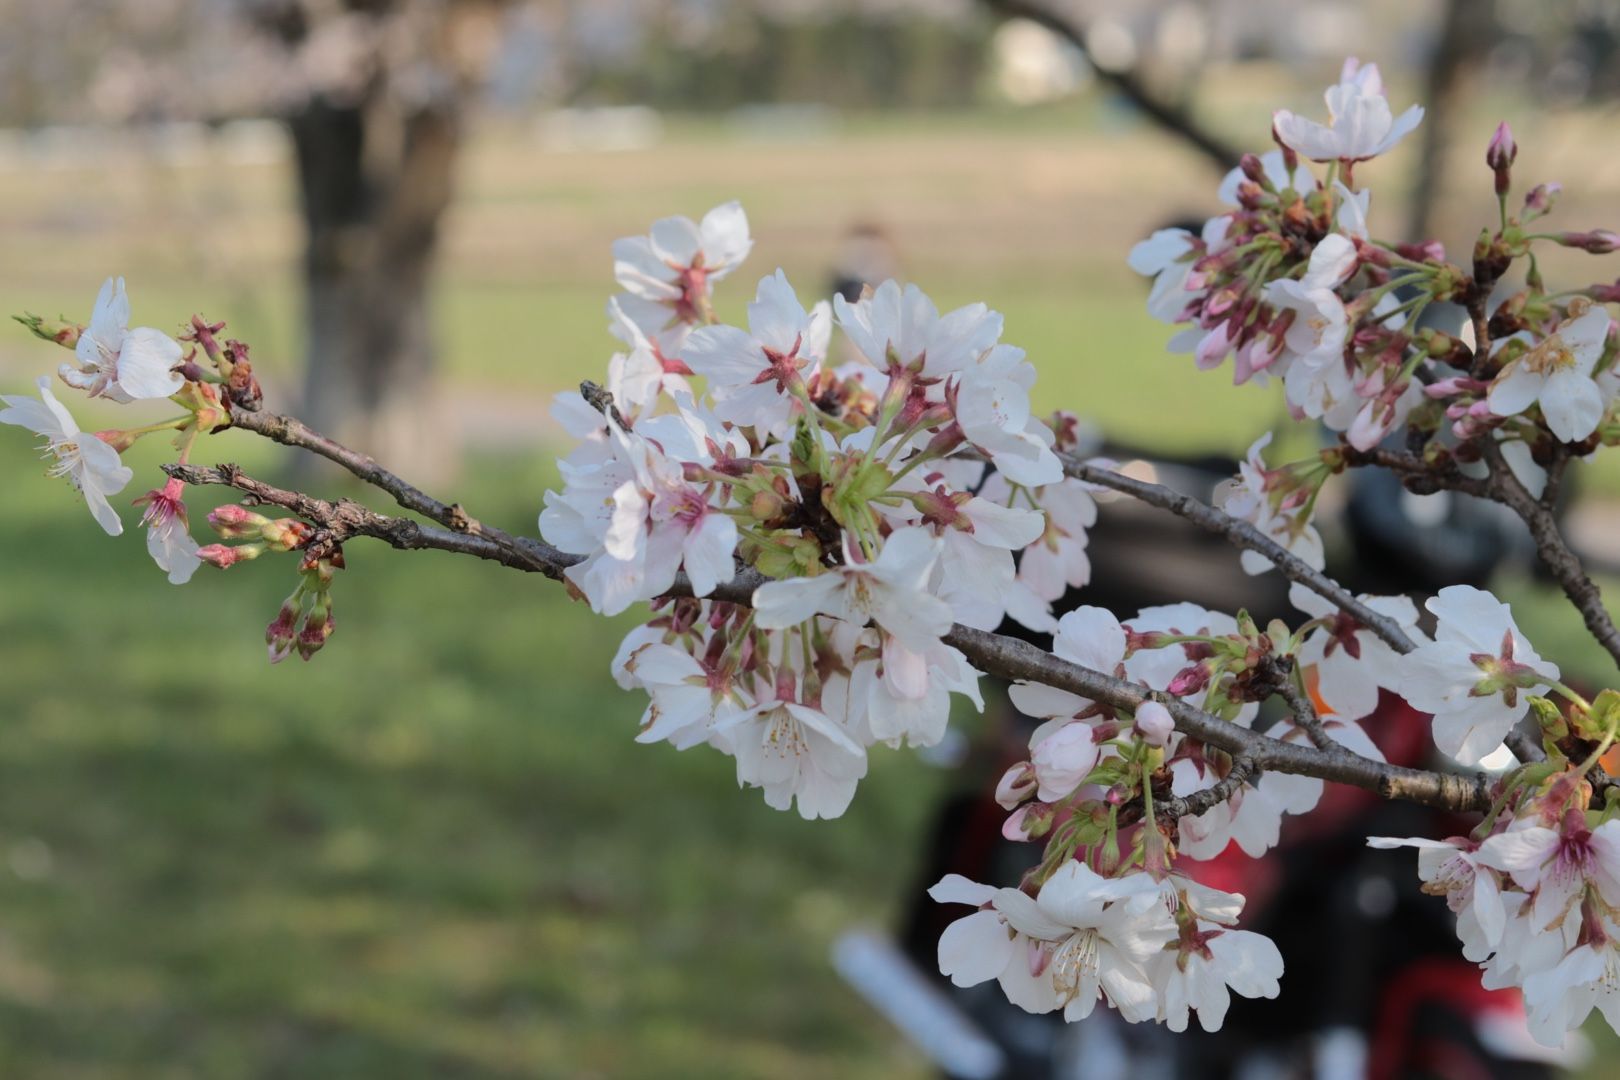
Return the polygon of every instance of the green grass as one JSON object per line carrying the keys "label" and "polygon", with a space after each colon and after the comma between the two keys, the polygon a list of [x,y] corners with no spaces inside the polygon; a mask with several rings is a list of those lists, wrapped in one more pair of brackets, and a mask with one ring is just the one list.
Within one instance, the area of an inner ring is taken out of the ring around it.
{"label": "green grass", "polygon": [[[313,662],[267,666],[258,635],[292,582],[292,566],[268,558],[173,589],[148,562],[137,533],[105,538],[65,488],[25,469],[14,473],[0,535],[7,593],[0,614],[6,722],[0,765],[0,1075],[36,1078],[108,1076],[882,1077],[916,1075],[918,1066],[829,970],[828,942],[848,924],[882,918],[913,883],[912,853],[937,780],[908,754],[879,753],[848,817],[814,825],[766,808],[756,792],[737,789],[728,760],[704,749],[684,754],[632,742],[640,702],[609,684],[605,667],[628,620],[598,620],[548,581],[434,553],[403,555],[356,543],[336,587],[338,631]],[[469,504],[515,528],[528,524],[546,473],[535,467],[491,464],[468,490]],[[0,447],[16,464],[27,444],[6,428]]]}

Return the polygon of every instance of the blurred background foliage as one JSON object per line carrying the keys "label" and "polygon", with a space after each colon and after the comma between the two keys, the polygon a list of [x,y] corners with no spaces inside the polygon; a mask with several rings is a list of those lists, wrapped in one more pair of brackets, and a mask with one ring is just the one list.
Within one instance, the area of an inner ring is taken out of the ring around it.
{"label": "blurred background foliage", "polygon": [[[946,306],[984,299],[1041,369],[1036,405],[1075,409],[1118,439],[1180,451],[1233,453],[1285,418],[1277,395],[1194,375],[1141,309],[1144,288],[1122,264],[1131,242],[1174,219],[1211,214],[1216,171],[1184,136],[1144,121],[1131,93],[1146,94],[1222,140],[1263,151],[1272,107],[1311,108],[1345,52],[1379,60],[1398,104],[1450,93],[1441,136],[1370,167],[1375,230],[1394,236],[1421,214],[1456,252],[1494,212],[1481,153],[1497,118],[1515,123],[1521,181],[1561,179],[1571,188],[1557,220],[1572,228],[1611,226],[1620,173],[1613,150],[1615,10],[1603,3],[1055,3],[1076,41],[969,1],[545,3],[0,0],[0,300],[5,308],[85,318],[103,276],[127,275],[137,322],[171,330],[199,311],[251,343],[272,406],[325,414],[487,520],[530,533],[560,443],[548,397],[604,370],[611,239],[740,197],[758,241],[745,270],[720,288],[722,315],[739,317],[756,277],[782,265],[806,297],[824,293],[856,227],[879,232],[896,267]],[[826,948],[841,929],[886,920],[919,886],[912,854],[944,779],[909,753],[880,753],[848,817],[813,825],[767,810],[718,756],[632,742],[640,702],[611,685],[606,664],[628,621],[595,619],[555,587],[461,560],[354,547],[336,588],[338,634],[314,663],[267,667],[257,635],[294,579],[271,558],[173,590],[149,564],[136,533],[107,540],[64,487],[28,467],[28,437],[5,428],[7,510],[0,525],[0,1076],[923,1077],[924,1065],[831,974]],[[1508,585],[1547,654],[1581,649],[1580,624],[1528,580]],[[0,335],[0,390],[22,392],[59,357],[18,330]],[[1620,471],[1592,475],[1578,528],[1611,535]],[[288,459],[230,434],[204,449],[276,473]],[[147,487],[166,448],[149,440],[130,455]],[[1570,258],[1547,267],[1550,279],[1598,265]],[[338,477],[314,475],[322,493],[358,495]],[[1467,61],[1440,80],[1448,48]]]}

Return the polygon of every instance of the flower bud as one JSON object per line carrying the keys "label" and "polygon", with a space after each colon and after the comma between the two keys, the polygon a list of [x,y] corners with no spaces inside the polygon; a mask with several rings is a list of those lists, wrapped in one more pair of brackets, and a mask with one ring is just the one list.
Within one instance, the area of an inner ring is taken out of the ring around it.
{"label": "flower bud", "polygon": [[1049,804],[1038,802],[1032,802],[1019,807],[1003,824],[1002,831],[1003,837],[1016,843],[1036,839],[1047,834],[1050,830],[1056,817],[1056,808]]}
{"label": "flower bud", "polygon": [[1135,729],[1140,738],[1150,746],[1163,748],[1174,730],[1174,721],[1168,709],[1163,705],[1155,701],[1146,701],[1136,710],[1135,721]]}
{"label": "flower bud", "polygon": [[95,437],[121,454],[129,449],[141,437],[139,433],[116,429],[95,432]]}
{"label": "flower bud", "polygon": [[237,504],[227,504],[217,507],[208,514],[208,523],[223,539],[249,538],[257,538],[264,526],[269,524],[269,519]]}
{"label": "flower bud", "polygon": [[197,552],[197,557],[204,562],[222,569],[228,568],[238,562],[249,561],[258,557],[265,550],[262,544],[227,545],[223,544],[211,544],[200,547]]}
{"label": "flower bud", "polygon": [[1510,187],[1510,169],[1517,155],[1517,145],[1506,121],[1499,124],[1489,143],[1485,161],[1495,174],[1495,191],[1498,196],[1506,195]]}
{"label": "flower bud", "polygon": [[267,625],[265,637],[271,663],[279,663],[290,655],[296,642],[295,627],[299,615],[302,590],[301,589],[283,602],[277,616]]}
{"label": "flower bud", "polygon": [[1550,182],[1535,186],[1525,197],[1524,211],[1528,219],[1544,215],[1551,211],[1562,191],[1561,183]]}
{"label": "flower bud", "polygon": [[1249,180],[1261,186],[1267,186],[1269,182],[1262,162],[1259,156],[1251,152],[1243,154],[1240,159],[1239,166],[1244,176]]}
{"label": "flower bud", "polygon": [[780,518],[787,509],[787,500],[779,493],[773,489],[764,489],[755,493],[750,500],[749,507],[750,514],[758,521],[767,522]]}
{"label": "flower bud", "polygon": [[995,798],[998,804],[1010,811],[1034,794],[1037,782],[1034,770],[1029,762],[1018,762],[1007,770],[996,787]]}
{"label": "flower bud", "polygon": [[1209,664],[1199,663],[1185,668],[1174,677],[1166,688],[1167,692],[1175,696],[1185,696],[1204,689],[1208,685],[1213,674]]}
{"label": "flower bud", "polygon": [[1609,254],[1620,248],[1620,234],[1607,230],[1600,229],[1583,232],[1563,232],[1556,237],[1556,242],[1563,246],[1577,248],[1595,254]]}
{"label": "flower bud", "polygon": [[309,539],[313,532],[312,527],[297,518],[283,518],[266,521],[260,530],[260,535],[272,550],[291,551],[302,547]]}
{"label": "flower bud", "polygon": [[21,324],[38,338],[56,343],[70,349],[75,348],[84,328],[76,324],[47,320],[31,313],[13,316],[14,320]]}
{"label": "flower bud", "polygon": [[301,659],[307,661],[322,648],[333,632],[334,622],[330,610],[330,601],[326,600],[324,606],[311,613],[297,637],[297,649]]}

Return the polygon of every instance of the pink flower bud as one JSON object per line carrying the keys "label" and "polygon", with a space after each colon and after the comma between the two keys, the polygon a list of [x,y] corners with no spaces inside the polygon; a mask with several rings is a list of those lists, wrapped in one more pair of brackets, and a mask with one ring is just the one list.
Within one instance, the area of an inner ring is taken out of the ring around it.
{"label": "pink flower bud", "polygon": [[95,432],[95,437],[121,454],[129,449],[141,436],[128,431],[116,429]]}
{"label": "pink flower bud", "polygon": [[1263,164],[1260,157],[1251,152],[1243,154],[1240,160],[1239,166],[1244,176],[1249,180],[1257,184],[1264,185],[1268,182]]}
{"label": "pink flower bud", "polygon": [[1209,684],[1212,673],[1208,665],[1202,664],[1195,664],[1184,669],[1175,676],[1166,688],[1167,692],[1175,696],[1184,696],[1201,690]]}
{"label": "pink flower bud", "polygon": [[1007,770],[996,787],[995,798],[999,805],[1010,811],[1015,809],[1035,792],[1037,783],[1035,772],[1029,762],[1018,762]]}
{"label": "pink flower bud", "polygon": [[254,544],[232,546],[221,544],[211,544],[198,548],[197,555],[202,561],[224,570],[238,562],[248,561],[257,557],[263,550],[262,545]]}
{"label": "pink flower bud", "polygon": [[1562,187],[1559,182],[1550,182],[1535,186],[1526,196],[1524,208],[1527,214],[1533,216],[1541,216],[1551,211],[1561,193]]}
{"label": "pink flower bud", "polygon": [[1564,246],[1577,248],[1595,254],[1609,254],[1620,248],[1620,235],[1608,230],[1601,229],[1584,232],[1565,232],[1558,235],[1555,241]]}
{"label": "pink flower bud", "polygon": [[1014,811],[1005,821],[1001,830],[1004,838],[1012,842],[1024,842],[1033,838],[1027,830],[1026,825],[1030,807],[1023,806]]}
{"label": "pink flower bud", "polygon": [[257,537],[262,527],[269,523],[268,519],[238,504],[226,504],[216,508],[210,512],[207,519],[210,526],[224,539]]}
{"label": "pink flower bud", "polygon": [[1174,721],[1168,709],[1163,705],[1155,701],[1146,701],[1137,709],[1135,717],[1135,730],[1147,745],[1163,748],[1174,730]]}
{"label": "pink flower bud", "polygon": [[299,612],[299,606],[290,598],[281,607],[276,618],[269,623],[266,629],[265,638],[271,663],[279,663],[290,654],[296,641],[295,627]]}
{"label": "pink flower bud", "polygon": [[1510,186],[1510,171],[1517,154],[1517,145],[1506,121],[1499,124],[1489,143],[1485,161],[1495,174],[1495,191],[1500,196],[1506,194]]}

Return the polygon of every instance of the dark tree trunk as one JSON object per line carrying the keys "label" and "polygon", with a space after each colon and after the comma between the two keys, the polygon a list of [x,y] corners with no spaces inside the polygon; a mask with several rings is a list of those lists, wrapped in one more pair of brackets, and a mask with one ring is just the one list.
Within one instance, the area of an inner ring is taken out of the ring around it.
{"label": "dark tree trunk", "polygon": [[445,452],[456,440],[429,431],[444,418],[435,386],[435,348],[429,289],[441,220],[450,201],[460,118],[450,109],[408,112],[383,94],[357,104],[339,107],[317,100],[288,119],[295,146],[307,245],[304,259],[306,366],[303,410],[313,425],[411,473],[445,480],[455,467]]}
{"label": "dark tree trunk", "polygon": [[[1421,156],[1410,198],[1405,240],[1416,242],[1433,238],[1433,231],[1445,223],[1437,220],[1440,201],[1444,193],[1447,158],[1454,126],[1465,110],[1470,89],[1470,75],[1489,49],[1493,31],[1489,6],[1472,0],[1446,0],[1428,68],[1424,98],[1426,112],[1421,131]],[[1480,156],[1483,160],[1484,142],[1480,141]]]}

